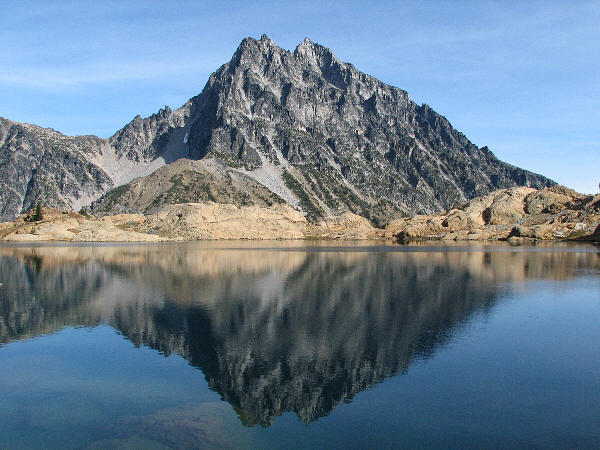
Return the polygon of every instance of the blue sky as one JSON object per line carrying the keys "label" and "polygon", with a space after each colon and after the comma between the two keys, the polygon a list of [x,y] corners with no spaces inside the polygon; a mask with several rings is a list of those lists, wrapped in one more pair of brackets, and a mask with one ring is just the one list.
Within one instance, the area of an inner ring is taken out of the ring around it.
{"label": "blue sky", "polygon": [[351,62],[360,70],[408,91],[414,101],[431,105],[478,146],[488,145],[501,160],[541,173],[582,192],[597,192],[600,176],[600,2],[551,2],[417,1],[413,2],[327,1],[283,2],[119,1],[3,1],[0,31],[0,115],[10,119],[54,128],[66,134],[96,134],[106,138],[138,114],[146,117],[166,105],[176,108],[201,91],[210,74],[229,59],[243,37],[267,34],[281,47],[293,50],[305,36],[332,49],[341,60]]}

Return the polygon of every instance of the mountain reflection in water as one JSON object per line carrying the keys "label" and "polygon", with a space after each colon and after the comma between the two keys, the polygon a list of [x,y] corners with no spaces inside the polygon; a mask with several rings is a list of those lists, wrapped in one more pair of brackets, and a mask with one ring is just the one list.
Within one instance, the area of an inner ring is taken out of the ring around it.
{"label": "mountain reflection in water", "polygon": [[416,358],[427,358],[448,340],[475,313],[490,310],[509,282],[537,278],[570,278],[579,270],[600,270],[600,257],[596,252],[544,251],[513,252],[506,248],[460,252],[427,250],[403,252],[373,251],[339,252],[334,248],[299,251],[280,249],[213,248],[199,245],[166,245],[160,246],[0,247],[0,273],[5,281],[0,293],[0,343],[5,343],[51,333],[67,326],[91,326],[106,322],[137,345],[146,345],[166,355],[177,353],[204,372],[210,387],[233,406],[243,424],[269,426],[282,412],[293,411],[306,424],[328,414],[339,404],[389,376],[406,371]]}

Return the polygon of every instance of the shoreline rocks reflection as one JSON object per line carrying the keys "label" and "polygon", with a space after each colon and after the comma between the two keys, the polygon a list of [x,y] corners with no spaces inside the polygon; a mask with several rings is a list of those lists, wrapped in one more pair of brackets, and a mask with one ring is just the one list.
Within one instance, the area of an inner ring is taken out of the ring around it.
{"label": "shoreline rocks reflection", "polygon": [[429,357],[476,314],[486,313],[506,291],[509,282],[540,278],[568,279],[583,270],[600,271],[600,255],[595,252],[554,251],[532,252],[495,251],[356,251],[285,251],[274,249],[228,249],[189,245],[164,246],[32,247],[0,247],[0,345],[53,332],[67,326],[91,326],[108,323],[137,346],[146,345],[166,355],[177,353],[203,372],[211,388],[234,408],[243,424],[269,426],[283,412],[292,411],[306,424],[330,413],[336,406],[390,376],[407,371],[414,359]]}

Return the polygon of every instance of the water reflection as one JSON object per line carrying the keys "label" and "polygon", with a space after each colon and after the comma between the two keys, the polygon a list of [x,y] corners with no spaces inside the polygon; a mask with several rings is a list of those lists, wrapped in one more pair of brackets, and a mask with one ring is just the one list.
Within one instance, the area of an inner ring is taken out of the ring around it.
{"label": "water reflection", "polygon": [[389,376],[406,371],[415,358],[426,358],[449,339],[474,314],[488,311],[510,282],[535,278],[565,279],[583,270],[600,271],[600,256],[597,252],[551,251],[511,252],[505,247],[469,252],[416,251],[321,251],[218,248],[196,245],[0,248],[0,342],[4,343],[50,333],[66,326],[90,326],[101,323],[110,324],[135,344],[150,346],[166,355],[177,353],[202,370],[211,388],[233,406],[243,424],[268,426],[285,411],[295,412],[306,424],[330,413],[340,403]]}

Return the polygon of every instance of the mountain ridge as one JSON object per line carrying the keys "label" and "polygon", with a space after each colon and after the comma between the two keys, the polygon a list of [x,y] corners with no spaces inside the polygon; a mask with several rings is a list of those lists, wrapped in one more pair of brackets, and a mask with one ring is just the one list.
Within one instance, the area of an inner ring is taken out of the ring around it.
{"label": "mountain ridge", "polygon": [[70,137],[53,130],[0,119],[0,181],[7,186],[9,180],[17,180],[0,194],[0,220],[11,220],[40,201],[50,206],[78,209],[93,203],[92,210],[109,212],[104,195],[119,187],[123,192],[135,178],[147,177],[160,167],[185,157],[194,160],[212,159],[224,163],[228,172],[249,177],[313,220],[350,211],[381,225],[397,216],[438,212],[495,189],[515,186],[546,187],[556,184],[547,178],[499,161],[487,147],[478,148],[428,105],[416,105],[404,90],[386,84],[338,59],[330,49],[305,39],[292,52],[279,47],[264,34],[260,40],[249,38],[242,40],[231,59],[212,74],[201,92],[176,110],[166,107],[146,118],[136,117],[110,137],[80,136]]}

